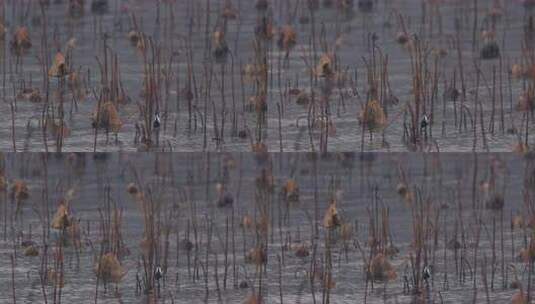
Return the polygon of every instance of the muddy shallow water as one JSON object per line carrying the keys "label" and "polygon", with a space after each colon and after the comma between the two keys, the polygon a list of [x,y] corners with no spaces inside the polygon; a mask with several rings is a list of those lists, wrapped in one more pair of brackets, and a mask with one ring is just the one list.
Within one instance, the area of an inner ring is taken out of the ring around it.
{"label": "muddy shallow water", "polygon": [[[154,208],[161,246],[154,265],[165,265],[165,281],[160,284],[159,303],[241,303],[252,290],[261,291],[265,303],[280,303],[281,294],[284,303],[322,303],[326,300],[320,279],[314,284],[315,302],[307,273],[313,260],[324,270],[325,258],[330,256],[332,280],[336,283],[329,291],[329,302],[334,303],[413,303],[417,298],[404,291],[403,283],[413,278],[409,257],[415,254],[414,206],[398,194],[400,181],[404,179],[415,194],[412,204],[431,207],[427,224],[425,264],[432,265],[432,278],[424,284],[420,298],[425,303],[500,303],[508,302],[518,289],[511,288],[515,270],[526,291],[529,278],[527,264],[517,257],[530,238],[530,228],[511,228],[512,219],[521,214],[526,224],[532,215],[533,162],[511,154],[466,155],[462,154],[427,155],[423,154],[332,154],[322,157],[311,154],[272,154],[266,159],[259,159],[252,154],[143,154],[121,153],[104,155],[5,154],[2,167],[11,189],[15,179],[27,182],[29,197],[21,203],[18,214],[8,192],[1,199],[0,278],[0,303],[12,303],[14,295],[18,303],[42,303],[45,292],[50,303],[61,294],[62,303],[153,303],[156,287],[148,298],[136,288],[139,279],[144,276],[141,245],[145,220],[138,203],[127,191],[127,184],[136,183]],[[94,262],[101,252],[102,229],[115,206],[122,213],[120,262],[127,271],[120,284],[108,284],[106,291],[101,281],[97,292]],[[387,234],[389,248],[397,249],[389,258],[398,275],[387,283],[380,281],[366,287],[365,257],[370,251],[371,221],[382,207],[389,211]],[[69,216],[79,224],[81,245],[78,250],[71,245],[59,246],[59,231],[48,227],[61,198],[66,198],[68,190],[73,188]],[[354,229],[350,237],[342,240],[338,228],[330,234],[324,226],[324,214],[332,197],[336,200],[339,218],[344,223],[350,223]],[[41,284],[42,269],[52,268],[59,249],[63,251],[64,286],[55,290],[52,282]],[[267,263],[261,276],[256,265],[245,263],[246,252],[260,240],[266,244]],[[246,226],[239,226],[245,214],[257,219],[267,213],[265,239]],[[290,177],[299,185],[299,200],[290,202],[279,193]],[[263,168],[272,168],[274,189],[266,192],[257,181]],[[217,183],[234,198],[232,206],[217,207]],[[32,240],[39,251],[39,257],[26,257],[21,242]],[[499,193],[503,198],[503,209],[489,209],[490,193]],[[293,247],[303,243],[310,251],[307,257],[297,257]],[[191,240],[193,248],[189,255],[182,246],[184,238]],[[48,266],[42,266],[45,243],[48,254]],[[167,250],[164,236],[167,226],[170,232]],[[456,240],[459,245],[456,250],[449,245]],[[248,283],[248,288],[238,288],[243,281]]]}
{"label": "muddy shallow water", "polygon": [[[238,19],[227,21],[225,37],[232,56],[225,65],[213,61],[211,42],[213,32],[222,26],[221,12],[225,1],[166,1],[112,0],[103,14],[92,13],[87,0],[84,16],[69,18],[67,1],[52,1],[45,9],[48,36],[46,52],[50,61],[58,49],[65,53],[68,41],[74,37],[76,41],[69,64],[84,77],[85,98],[73,98],[69,88],[58,94],[59,80],[50,80],[50,114],[55,112],[63,94],[64,123],[70,131],[62,143],[62,151],[94,151],[95,135],[90,118],[96,107],[101,85],[97,57],[103,63],[103,36],[111,51],[117,55],[121,84],[127,97],[125,103],[117,106],[123,124],[119,133],[107,136],[101,129],[96,140],[97,151],[126,151],[147,150],[145,146],[136,141],[136,127],[142,122],[138,106],[143,100],[143,58],[126,36],[133,28],[131,15],[135,15],[139,29],[161,46],[162,76],[167,74],[168,86],[161,82],[158,92],[163,125],[150,149],[171,151],[251,151],[251,142],[262,141],[269,151],[317,151],[321,150],[319,128],[307,128],[307,119],[312,108],[296,104],[296,97],[288,95],[288,88],[319,91],[319,84],[311,86],[311,69],[324,51],[321,46],[326,45],[331,53],[335,49],[340,71],[346,71],[348,80],[329,95],[330,133],[324,151],[400,151],[415,150],[403,138],[407,104],[414,99],[410,56],[406,48],[395,42],[400,28],[398,13],[403,17],[408,31],[429,44],[426,81],[427,90],[437,96],[425,100],[427,114],[433,116],[427,140],[420,139],[419,149],[449,151],[511,151],[526,132],[525,114],[516,110],[515,105],[526,83],[518,80],[509,81],[509,71],[513,63],[523,62],[520,52],[529,18],[533,12],[516,1],[500,1],[502,16],[495,24],[495,36],[500,46],[501,60],[480,60],[481,32],[490,28],[488,13],[495,1],[479,1],[475,33],[473,1],[445,1],[437,6],[414,0],[376,1],[372,12],[363,12],[355,5],[352,11],[320,6],[312,19],[304,1],[272,1],[271,11],[258,13],[252,1],[232,1]],[[53,151],[58,149],[54,136],[42,131],[42,114],[46,112],[44,102],[34,103],[14,98],[23,85],[45,91],[42,68],[44,18],[36,1],[3,1],[7,31],[1,58],[4,100],[1,104],[0,150]],[[259,129],[257,114],[246,111],[244,106],[255,91],[254,84],[241,79],[241,70],[255,58],[253,40],[258,20],[264,14],[272,16],[275,28],[290,23],[297,33],[296,46],[290,51],[287,66],[281,63],[286,52],[278,49],[275,36],[267,54],[269,68],[266,121]],[[370,140],[356,119],[368,93],[365,63],[372,58],[368,36],[376,34],[378,50],[388,57],[389,87],[400,103],[386,106],[387,126]],[[16,26],[28,26],[33,45],[16,66],[17,56],[9,50],[9,43]],[[460,74],[461,65],[464,73],[466,125],[460,126],[460,102],[443,98],[445,89],[456,79],[457,88],[461,89]],[[193,100],[188,104],[186,90],[189,65],[194,76]],[[433,49],[447,52],[435,61]],[[460,65],[455,45],[458,39],[462,56]],[[482,71],[477,91],[476,64]],[[527,128],[529,143],[533,127],[531,118]],[[249,138],[239,138],[236,132],[246,133]],[[436,73],[436,83],[430,79]],[[481,104],[476,107],[476,95]],[[237,128],[233,131],[233,118]]]}

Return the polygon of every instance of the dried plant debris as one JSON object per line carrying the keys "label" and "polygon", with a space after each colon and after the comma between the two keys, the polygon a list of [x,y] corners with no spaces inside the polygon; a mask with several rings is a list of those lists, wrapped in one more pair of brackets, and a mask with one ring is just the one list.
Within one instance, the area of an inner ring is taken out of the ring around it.
{"label": "dried plant debris", "polygon": [[23,201],[29,198],[29,189],[26,182],[22,180],[14,180],[11,187],[11,197],[17,201],[18,202]]}
{"label": "dried plant debris", "polygon": [[331,201],[327,210],[325,213],[323,221],[323,226],[328,229],[332,229],[336,228],[341,225],[340,219],[338,214],[338,210],[336,206],[336,201],[332,200],[334,201]]}
{"label": "dried plant debris", "polygon": [[380,253],[375,256],[371,259],[369,266],[369,274],[374,281],[391,281],[397,279],[397,273],[394,267],[390,262],[386,256]]}
{"label": "dried plant debris", "polygon": [[240,303],[244,304],[263,304],[264,302],[261,297],[262,296],[253,293],[249,295],[248,295],[243,302]]}
{"label": "dried plant debris", "polygon": [[118,283],[123,279],[127,272],[121,264],[117,258],[116,254],[110,252],[105,254],[101,256],[97,263],[95,264],[94,269],[95,274],[101,279],[107,282]]}
{"label": "dried plant debris", "polygon": [[218,196],[216,203],[217,207],[221,208],[228,207],[232,206],[232,205],[234,201],[233,195],[225,189],[225,188],[222,184],[218,183],[216,186],[216,189]]}
{"label": "dried plant debris", "polygon": [[328,78],[333,76],[335,72],[334,69],[333,63],[334,57],[333,59],[333,54],[329,53],[326,53],[322,54],[317,65],[315,69],[315,74],[319,77],[323,77]]}
{"label": "dried plant debris", "polygon": [[33,245],[31,245],[24,248],[24,256],[29,257],[34,257],[39,256],[39,251],[37,247]]}
{"label": "dried plant debris", "polygon": [[51,228],[59,230],[63,230],[67,228],[71,225],[71,219],[70,217],[67,203],[64,201],[60,202],[60,203],[54,216],[51,223]]}
{"label": "dried plant debris", "polygon": [[284,186],[282,190],[284,195],[285,195],[286,200],[290,202],[295,202],[299,201],[299,189],[298,185],[296,181],[292,179],[289,179]]}
{"label": "dried plant debris", "polygon": [[278,44],[279,48],[288,52],[296,45],[297,41],[297,34],[293,27],[289,25],[285,25],[287,26],[282,27],[279,32],[279,37]]}
{"label": "dried plant debris", "polygon": [[227,58],[230,51],[230,50],[225,39],[225,33],[222,31],[216,31],[213,35],[214,56],[217,62],[222,62],[226,61]]}
{"label": "dried plant debris", "polygon": [[119,116],[117,109],[115,104],[111,102],[106,102],[101,105],[99,111],[98,109],[92,114],[93,126],[95,128],[101,128],[106,129],[115,133],[117,133],[121,130],[123,123]]}
{"label": "dried plant debris", "polygon": [[247,262],[255,265],[260,266],[264,265],[267,261],[267,257],[265,248],[261,247],[257,247],[250,249],[246,256],[246,260]]}
{"label": "dried plant debris", "polygon": [[11,43],[11,47],[13,51],[20,55],[22,54],[32,47],[32,44],[28,28],[26,27],[21,27],[17,28],[13,36]]}
{"label": "dried plant debris", "polygon": [[55,56],[51,67],[49,70],[48,75],[51,77],[55,77],[59,78],[64,77],[68,74],[67,66],[65,57],[61,52],[57,52]]}
{"label": "dried plant debris", "polygon": [[363,105],[358,118],[361,125],[365,126],[365,128],[371,131],[377,131],[382,129],[386,126],[387,122],[386,116],[384,111],[381,105],[376,99],[368,101],[365,105]]}

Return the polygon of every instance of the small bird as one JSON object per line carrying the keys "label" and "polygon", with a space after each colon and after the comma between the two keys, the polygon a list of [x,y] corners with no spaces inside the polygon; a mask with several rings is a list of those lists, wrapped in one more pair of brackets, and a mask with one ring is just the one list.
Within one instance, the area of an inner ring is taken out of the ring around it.
{"label": "small bird", "polygon": [[428,116],[424,114],[420,123],[420,125],[421,129],[425,129],[427,128],[429,124],[429,120]]}
{"label": "small bird", "polygon": [[423,270],[423,278],[426,282],[431,276],[431,270],[429,266],[425,266]]}
{"label": "small bird", "polygon": [[155,271],[154,277],[158,282],[163,276],[163,272],[160,266],[158,266]]}
{"label": "small bird", "polygon": [[158,112],[156,112],[154,117],[153,126],[156,129],[160,128],[161,124],[161,121],[160,116]]}

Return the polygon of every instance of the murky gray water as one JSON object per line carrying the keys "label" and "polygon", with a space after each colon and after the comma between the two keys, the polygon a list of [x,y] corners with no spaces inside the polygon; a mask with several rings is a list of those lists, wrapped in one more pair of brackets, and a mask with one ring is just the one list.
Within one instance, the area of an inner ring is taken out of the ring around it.
{"label": "murky gray water", "polygon": [[[65,122],[70,131],[63,144],[63,151],[93,151],[95,139],[90,117],[97,106],[95,95],[100,92],[97,56],[103,61],[103,37],[107,35],[109,48],[117,54],[122,84],[130,102],[119,106],[119,113],[124,124],[117,137],[100,132],[96,146],[99,151],[133,151],[144,148],[134,142],[136,126],[141,121],[138,105],[143,99],[140,95],[143,85],[143,58],[126,36],[132,28],[130,14],[134,14],[142,31],[162,46],[162,64],[167,65],[174,52],[168,90],[162,82],[160,107],[166,124],[159,133],[159,146],[153,148],[157,150],[190,151],[251,151],[251,141],[258,141],[257,114],[245,111],[243,106],[254,92],[254,84],[241,82],[240,70],[254,59],[253,39],[255,26],[260,15],[254,8],[254,1],[231,1],[238,12],[238,20],[228,20],[226,38],[234,60],[225,65],[225,77],[221,77],[221,64],[209,65],[210,52],[207,47],[215,29],[222,24],[221,14],[223,1],[199,1],[183,0],[167,2],[109,0],[109,11],[103,15],[92,15],[87,2],[85,16],[74,19],[68,17],[66,1],[52,1],[45,11],[48,18],[48,54],[51,58],[59,48],[64,51],[68,40],[75,37],[77,46],[72,53],[71,65],[85,76],[89,92],[85,98],[74,102],[69,89],[65,94]],[[525,24],[532,12],[517,2],[502,1],[503,16],[496,24],[496,36],[502,48],[501,83],[499,60],[480,60],[479,46],[472,48],[473,13],[471,1],[447,1],[439,6],[440,17],[431,14],[432,7],[427,7],[425,24],[421,1],[404,0],[386,1],[376,1],[373,13],[360,12],[356,3],[352,16],[337,9],[320,7],[314,15],[318,57],[323,53],[319,37],[324,25],[325,44],[332,51],[336,42],[340,70],[347,70],[351,79],[357,70],[356,86],[349,81],[334,90],[329,99],[332,126],[337,130],[328,137],[327,151],[361,151],[362,130],[357,120],[359,110],[365,101],[367,92],[365,60],[370,61],[368,33],[376,33],[379,50],[387,56],[390,86],[393,94],[400,100],[399,104],[387,107],[389,126],[370,140],[366,131],[363,147],[366,151],[405,151],[409,149],[403,140],[404,112],[412,98],[411,60],[408,51],[394,40],[400,28],[397,13],[404,16],[408,31],[428,40],[430,48],[443,48],[448,54],[437,61],[438,89],[434,103],[428,98],[425,103],[429,115],[433,104],[433,124],[429,132],[429,148],[444,151],[472,151],[474,144],[473,120],[476,113],[477,136],[475,148],[480,151],[511,151],[519,136],[506,131],[510,129],[523,130],[524,114],[513,109],[524,86],[520,80],[509,85],[508,76],[511,65],[521,61],[520,52]],[[297,32],[297,44],[290,53],[288,67],[281,66],[280,62],[285,53],[276,47],[277,35],[268,54],[269,68],[267,123],[263,126],[261,139],[270,151],[320,151],[320,138],[318,128],[309,133],[307,126],[308,107],[299,105],[286,92],[289,87],[310,90],[310,67],[312,24],[303,22],[309,14],[304,2],[275,0],[271,6],[275,27],[287,24],[289,19]],[[12,118],[10,104],[22,81],[44,91],[41,68],[38,58],[42,57],[42,20],[39,7],[35,1],[4,1],[8,34],[3,44],[2,65],[7,71],[0,109],[4,119],[0,123],[0,149],[5,150],[45,151],[45,141],[39,125],[44,104],[18,100]],[[457,127],[460,120],[460,100],[443,102],[444,84],[452,82],[454,73],[460,89],[458,55],[454,47],[457,36],[454,25],[457,21],[460,26],[459,41],[461,45],[466,92],[466,129]],[[22,59],[22,63],[16,71],[14,54],[8,51],[11,35],[18,25],[27,25],[34,45]],[[192,117],[188,113],[188,103],[183,93],[188,77],[188,47],[190,43],[197,96],[192,102]],[[482,45],[481,31],[490,28],[487,15],[494,1],[479,1],[477,40]],[[475,106],[476,62],[482,71],[478,95],[484,113],[482,122]],[[249,139],[232,136],[232,120],[236,116],[238,131],[249,131]],[[496,69],[495,111],[492,115],[492,70]],[[58,81],[54,78],[51,82],[51,100],[58,104],[57,91]],[[434,73],[435,58],[430,53],[428,61],[428,80]],[[213,71],[210,98],[205,98],[209,75],[210,65]],[[55,138],[49,134],[47,140],[49,150],[56,150]],[[432,81],[426,80],[427,89],[431,93]],[[483,140],[481,124],[485,130],[486,146]],[[208,21],[206,3],[211,3]],[[278,106],[282,104],[281,117],[279,121]],[[170,18],[171,9],[174,14],[173,27]],[[530,122],[528,128],[531,134],[534,125]],[[491,133],[492,117],[495,128]],[[217,137],[216,128],[223,136]]]}
{"label": "murky gray water", "polygon": [[[356,232],[348,243],[338,241],[332,245],[333,276],[336,286],[330,290],[330,303],[363,303],[365,298],[364,260],[356,245],[360,243],[364,252],[368,252],[370,211],[376,201],[379,206],[389,208],[391,240],[400,252],[391,258],[399,277],[386,285],[377,282],[366,298],[369,303],[412,303],[413,297],[403,292],[403,276],[412,277],[407,264],[409,255],[414,252],[411,209],[396,192],[401,167],[411,185],[417,185],[420,192],[439,213],[439,220],[432,223],[439,229],[436,248],[428,253],[429,264],[433,264],[433,283],[428,286],[427,299],[439,303],[471,303],[475,294],[477,304],[487,300],[482,270],[486,268],[490,302],[495,303],[508,302],[515,291],[508,286],[513,280],[510,264],[516,266],[520,280],[527,286],[528,274],[526,266],[515,257],[523,246],[524,231],[518,229],[512,234],[510,228],[511,216],[532,214],[525,206],[523,181],[532,174],[533,163],[510,154],[493,154],[476,156],[460,154],[430,155],[412,154],[346,155],[332,155],[314,160],[313,154],[272,154],[270,162],[261,163],[251,154],[110,154],[105,160],[93,158],[92,154],[48,156],[47,176],[43,170],[44,154],[6,154],[5,170],[8,180],[21,179],[29,184],[29,199],[23,203],[21,216],[13,223],[14,205],[2,199],[2,229],[0,245],[0,303],[12,303],[11,256],[16,251],[14,269],[16,303],[43,303],[43,292],[39,278],[42,257],[24,257],[20,241],[32,239],[43,253],[43,223],[46,219],[46,201],[52,215],[60,198],[72,187],[76,189],[71,205],[73,217],[80,220],[83,245],[78,259],[73,246],[64,247],[65,286],[61,291],[62,303],[94,302],[96,279],[93,270],[94,257],[99,256],[100,212],[106,215],[106,188],[110,187],[110,199],[124,212],[121,230],[124,243],[130,254],[122,257],[120,262],[129,270],[116,291],[112,284],[105,294],[101,284],[98,293],[98,303],[147,303],[146,297],[136,293],[136,275],[142,276],[140,243],[143,231],[143,217],[138,206],[126,191],[127,184],[136,180],[136,172],[161,211],[161,223],[171,225],[166,282],[161,288],[160,302],[191,303],[239,303],[259,284],[255,277],[256,266],[244,263],[244,248],[251,248],[257,238],[254,232],[238,228],[243,215],[258,215],[262,200],[254,183],[263,168],[272,167],[275,187],[273,194],[268,197],[269,220],[267,269],[262,278],[262,287],[265,303],[279,303],[281,289],[284,303],[322,303],[322,288],[318,281],[315,286],[316,302],[313,301],[310,285],[304,275],[309,269],[312,256],[298,259],[292,251],[281,251],[289,236],[294,244],[311,241],[314,216],[318,217],[317,261],[324,259],[326,231],[321,224],[330,197],[337,196],[339,215],[344,222],[356,224]],[[213,223],[213,234],[208,265],[208,295],[205,290],[204,271],[200,269],[200,277],[195,283],[188,273],[188,262],[184,251],[177,251],[176,241],[187,237],[187,222],[198,224],[200,261],[204,266],[207,247],[207,222]],[[467,246],[456,253],[465,252],[466,262],[473,270],[477,227],[481,228],[477,257],[476,295],[473,288],[474,276],[467,269],[464,283],[460,281],[455,272],[455,251],[444,248],[446,239],[452,239],[456,232],[464,231]],[[474,201],[478,207],[487,200],[482,184],[492,180],[493,175],[499,193],[503,194],[505,206],[502,212],[471,207]],[[231,225],[233,211],[235,223],[236,279],[233,275],[232,246],[229,242],[229,264],[226,290],[223,286],[226,220]],[[287,206],[278,194],[289,177],[295,178],[300,188],[299,202]],[[232,207],[220,208],[215,207],[217,182],[223,182],[235,199]],[[490,290],[490,281],[493,239],[496,247],[494,288]],[[51,230],[49,245],[49,264],[53,260],[56,232]],[[51,304],[54,290],[50,284],[44,289]],[[244,280],[249,280],[250,286],[247,290],[234,287]],[[278,258],[284,255],[284,266],[280,273]],[[475,215],[481,216],[481,226],[474,222]],[[464,229],[460,227],[459,214],[464,218]],[[431,249],[433,235],[427,241]],[[215,256],[218,260],[217,281]],[[493,226],[498,230],[493,238]],[[42,200],[46,192],[49,199]],[[503,252],[501,246],[503,226]],[[163,254],[158,260],[163,264]],[[474,175],[476,187],[473,193]]]}

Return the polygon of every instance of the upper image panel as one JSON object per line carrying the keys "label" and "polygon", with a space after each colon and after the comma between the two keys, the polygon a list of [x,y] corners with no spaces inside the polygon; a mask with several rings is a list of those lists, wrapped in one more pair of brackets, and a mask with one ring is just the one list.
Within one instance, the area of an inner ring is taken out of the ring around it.
{"label": "upper image panel", "polygon": [[535,0],[121,0],[0,0],[0,151],[247,151],[264,152],[285,151],[514,151],[527,154],[534,139],[535,77]]}

